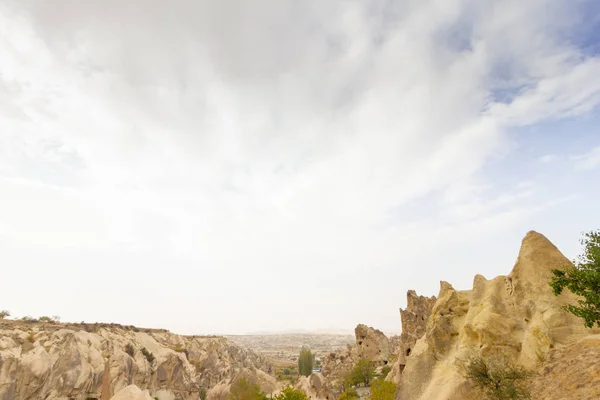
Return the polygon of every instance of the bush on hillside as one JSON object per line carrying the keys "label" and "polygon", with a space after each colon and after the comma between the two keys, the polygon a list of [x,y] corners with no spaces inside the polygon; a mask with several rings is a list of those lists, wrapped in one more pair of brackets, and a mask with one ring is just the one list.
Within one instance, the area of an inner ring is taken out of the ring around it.
{"label": "bush on hillside", "polygon": [[486,360],[481,357],[473,357],[466,363],[463,373],[465,377],[471,384],[479,389],[489,400],[521,400],[530,399],[530,394],[527,387],[526,380],[531,374],[522,368],[501,360],[491,361]]}
{"label": "bush on hillside", "polygon": [[351,383],[354,385],[362,384],[365,386],[369,386],[369,384],[373,378],[375,373],[375,369],[372,362],[366,359],[360,359],[357,363],[352,370],[350,376]]}
{"label": "bush on hillside", "polygon": [[7,310],[4,310],[0,311],[0,319],[4,319],[10,316],[11,315],[9,311]]}
{"label": "bush on hillside", "polygon": [[396,389],[396,385],[392,382],[381,380],[374,380],[371,385],[371,393],[370,400],[394,400],[395,393]]}
{"label": "bush on hillside", "polygon": [[600,326],[600,230],[585,233],[580,243],[584,246],[584,253],[578,257],[579,261],[575,260],[572,267],[562,270],[556,269],[552,271],[554,276],[550,283],[555,295],[560,295],[565,288],[577,295],[583,297],[578,302],[579,306],[573,305],[568,305],[564,308],[571,313],[583,319],[586,327],[591,328],[595,325]]}
{"label": "bush on hillside", "polygon": [[132,343],[128,343],[125,347],[124,351],[130,356],[133,357],[135,352],[135,351],[134,347]]}
{"label": "bush on hillside", "polygon": [[144,347],[142,347],[141,350],[142,353],[150,364],[152,364],[155,359],[154,355]]}
{"label": "bush on hillside", "polygon": [[391,367],[389,365],[385,365],[381,370],[381,371],[380,375],[382,379],[385,379],[387,376],[391,371]]}
{"label": "bush on hillside", "polygon": [[261,392],[259,385],[250,383],[245,377],[234,382],[231,386],[229,397],[229,400],[266,400],[266,395]]}
{"label": "bush on hillside", "polygon": [[286,387],[282,389],[280,393],[272,397],[275,400],[309,400],[309,398],[303,391],[297,390],[290,386],[286,386]]}
{"label": "bush on hillside", "polygon": [[360,397],[354,388],[350,388],[348,389],[347,389],[340,395],[339,400],[350,400],[359,399]]}

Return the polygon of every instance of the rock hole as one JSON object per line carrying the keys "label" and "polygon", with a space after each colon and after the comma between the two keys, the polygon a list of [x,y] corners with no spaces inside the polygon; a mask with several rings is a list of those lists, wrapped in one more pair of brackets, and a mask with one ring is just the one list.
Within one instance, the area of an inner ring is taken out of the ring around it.
{"label": "rock hole", "polygon": [[359,345],[363,345],[361,344],[364,342],[360,341],[358,343]]}
{"label": "rock hole", "polygon": [[411,352],[411,350],[412,349],[408,348],[405,353],[405,354],[407,357],[410,356]]}

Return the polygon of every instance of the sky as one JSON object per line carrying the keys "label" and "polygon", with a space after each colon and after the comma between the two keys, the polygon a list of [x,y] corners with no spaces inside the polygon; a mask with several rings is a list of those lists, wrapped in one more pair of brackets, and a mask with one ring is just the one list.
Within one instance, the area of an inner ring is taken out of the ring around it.
{"label": "sky", "polygon": [[546,235],[571,259],[579,253],[581,232],[600,228],[600,4],[593,0],[262,0],[258,1],[160,0],[0,0],[0,307],[20,316],[60,315],[65,321],[112,322],[162,328],[185,334],[329,330],[350,332],[360,322],[388,332],[400,332],[399,308],[405,306],[407,289],[429,296],[437,294],[441,279],[462,290],[471,288],[475,273],[490,278],[511,272],[524,234],[533,229]]}

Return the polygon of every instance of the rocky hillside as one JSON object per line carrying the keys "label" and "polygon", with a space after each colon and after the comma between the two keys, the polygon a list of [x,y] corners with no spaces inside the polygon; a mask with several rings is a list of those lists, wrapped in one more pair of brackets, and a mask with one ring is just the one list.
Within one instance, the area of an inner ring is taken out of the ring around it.
{"label": "rocky hillside", "polygon": [[74,325],[43,323],[28,323],[13,321],[0,321],[0,400],[56,399],[67,400],[106,400],[122,389],[133,384],[161,400],[184,399],[197,399],[200,391],[219,387],[219,393],[212,398],[222,398],[223,389],[239,374],[260,375],[263,381],[271,380],[270,384],[275,385],[274,380],[267,374],[271,365],[260,355],[242,348],[223,337],[207,337],[179,336],[163,330],[143,330],[132,327],[100,324],[88,325]]}
{"label": "rocky hillside", "polygon": [[600,331],[585,328],[582,321],[563,310],[562,306],[576,302],[578,298],[567,292],[556,298],[548,284],[552,269],[568,266],[569,262],[551,242],[539,233],[529,232],[523,240],[516,264],[510,274],[489,280],[480,275],[475,276],[472,290],[457,291],[448,282],[442,282],[439,295],[430,309],[430,300],[419,300],[408,306],[412,313],[402,314],[404,326],[406,318],[422,322],[408,326],[406,346],[413,340],[409,337],[419,337],[404,355],[388,378],[399,383],[396,400],[478,400],[483,397],[462,377],[461,366],[472,357],[493,358],[520,365],[534,373],[529,384],[534,399],[587,399],[598,398],[600,385],[597,358],[600,341]]}
{"label": "rocky hillside", "polygon": [[323,360],[323,374],[334,391],[338,391],[342,384],[356,363],[361,359],[366,359],[372,362],[379,369],[384,366],[389,364],[392,354],[392,347],[388,339],[381,331],[365,325],[359,324],[355,329],[355,343],[349,345],[344,349],[329,353]]}

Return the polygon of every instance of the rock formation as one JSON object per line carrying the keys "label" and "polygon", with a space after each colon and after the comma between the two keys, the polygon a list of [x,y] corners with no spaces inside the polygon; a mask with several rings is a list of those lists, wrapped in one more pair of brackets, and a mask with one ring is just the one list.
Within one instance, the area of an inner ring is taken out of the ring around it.
{"label": "rock formation", "polygon": [[276,392],[281,386],[274,378],[263,371],[255,369],[243,369],[229,379],[221,381],[218,385],[215,386],[208,392],[207,397],[208,400],[228,400],[230,392],[231,386],[242,379],[245,379],[252,384],[258,385],[263,393],[270,395]]}
{"label": "rock formation", "polygon": [[436,300],[435,296],[430,297],[418,296],[414,290],[407,291],[407,306],[405,310],[400,309],[402,332],[399,338],[399,342],[397,346],[394,350],[396,357],[391,370],[386,379],[398,384],[400,380],[400,376],[406,364],[407,359],[415,345],[417,340],[424,335],[431,311]]}
{"label": "rock formation", "polygon": [[358,354],[360,358],[364,358],[375,363],[376,366],[380,366],[388,364],[389,359],[391,355],[389,342],[386,336],[380,331],[362,324],[359,324],[355,329],[356,343],[358,350]]}
{"label": "rock formation", "polygon": [[131,385],[121,390],[110,399],[113,400],[153,400],[151,396],[149,395],[148,391],[143,391],[134,385]]}
{"label": "rock formation", "polygon": [[331,353],[324,358],[322,370],[324,376],[330,381],[332,388],[339,388],[344,380],[357,362],[361,359],[366,359],[372,362],[379,369],[388,364],[391,356],[389,339],[380,331],[362,324],[359,324],[355,329],[355,344],[348,345],[346,349]]}
{"label": "rock formation", "polygon": [[[597,331],[584,328],[582,321],[563,310],[562,305],[575,303],[577,298],[567,291],[556,298],[548,284],[552,269],[567,267],[570,263],[550,241],[537,232],[529,232],[523,240],[517,261],[511,273],[488,280],[479,274],[475,277],[472,290],[458,291],[448,283],[442,282],[438,298],[434,305],[423,336],[416,342],[401,374],[396,395],[396,400],[458,400],[481,399],[479,395],[460,374],[462,364],[472,356],[501,359],[515,363],[533,371],[543,371],[545,360],[560,356],[559,349],[574,345],[578,340]],[[595,376],[581,385],[580,391],[588,396],[598,379],[596,369]],[[597,346],[597,339],[591,338],[591,347]],[[552,377],[552,371],[547,371],[545,376]]]}
{"label": "rock formation", "polygon": [[314,373],[307,377],[300,377],[295,387],[295,389],[303,391],[304,393],[308,395],[310,399],[315,400],[333,400],[336,398],[333,392],[327,383],[326,378],[322,374],[318,373]]}
{"label": "rock formation", "polygon": [[161,400],[184,399],[197,399],[200,388],[207,390],[247,369],[268,369],[269,365],[265,359],[254,353],[243,349],[222,337],[196,337],[175,335],[166,331],[148,330],[141,331],[137,328],[105,325],[29,324],[17,321],[1,321],[0,326],[0,400],[59,399],[100,399],[105,400],[133,383],[141,389],[149,389],[151,395]]}

